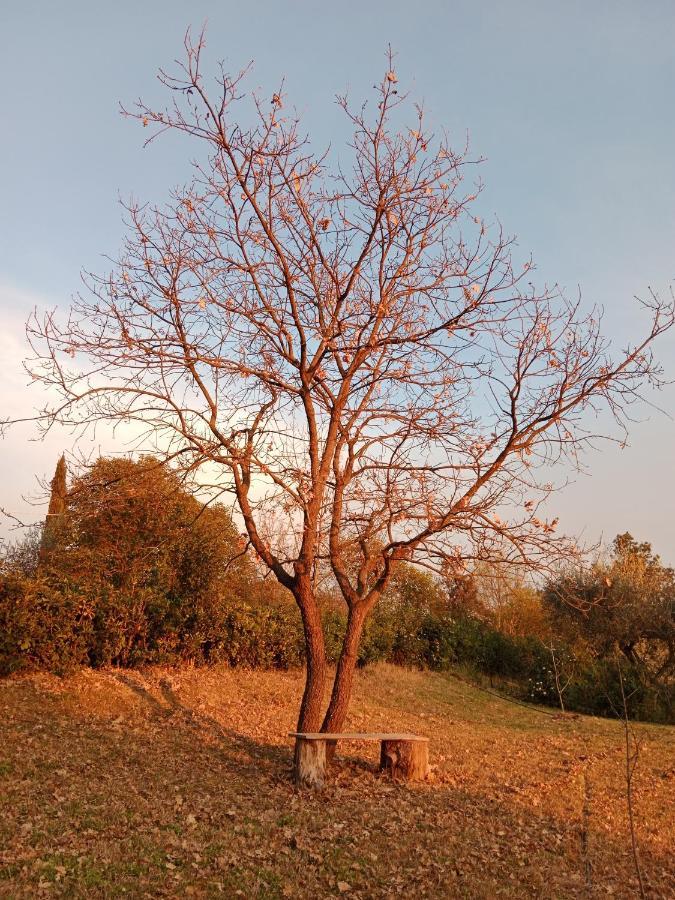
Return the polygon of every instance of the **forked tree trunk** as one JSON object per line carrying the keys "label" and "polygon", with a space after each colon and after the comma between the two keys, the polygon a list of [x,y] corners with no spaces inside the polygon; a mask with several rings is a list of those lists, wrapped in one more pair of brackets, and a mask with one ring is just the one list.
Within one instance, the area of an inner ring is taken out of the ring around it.
{"label": "forked tree trunk", "polygon": [[[358,649],[368,611],[366,606],[357,606],[349,609],[345,634],[336,672],[330,700],[321,728],[321,732],[341,732],[345,720],[351,697],[354,673],[358,657]],[[326,742],[326,754],[328,762],[332,761],[335,751],[335,742]]]}
{"label": "forked tree trunk", "polygon": [[[295,597],[301,612],[304,634],[306,657],[306,680],[298,718],[297,731],[302,732],[318,731],[323,706],[326,677],[326,666],[325,643],[320,611],[309,587],[302,586]],[[299,742],[296,741],[294,760],[294,775],[297,781],[299,770]]]}
{"label": "forked tree trunk", "polygon": [[320,612],[313,598],[309,603],[305,602],[300,606],[304,633],[306,656],[306,680],[296,729],[300,732],[318,731],[323,707],[326,678],[326,666],[325,643]]}

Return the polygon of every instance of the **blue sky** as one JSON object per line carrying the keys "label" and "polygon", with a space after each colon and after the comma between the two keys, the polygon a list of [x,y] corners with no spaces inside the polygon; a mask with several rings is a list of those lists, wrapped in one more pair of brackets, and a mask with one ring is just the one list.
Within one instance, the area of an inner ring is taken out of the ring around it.
{"label": "blue sky", "polygon": [[[387,43],[395,47],[399,80],[424,102],[431,124],[447,129],[460,145],[468,131],[473,153],[484,156],[482,209],[518,236],[520,252],[535,256],[538,280],[556,282],[606,309],[606,330],[620,345],[638,332],[641,320],[633,295],[645,295],[648,285],[665,294],[675,277],[675,121],[673,106],[675,79],[675,5],[670,0],[591,2],[532,0],[398,3],[222,2],[41,2],[6,0],[0,5],[0,78],[2,101],[0,256],[0,408],[14,412],[40,403],[39,393],[26,390],[20,368],[22,323],[34,303],[64,306],[79,286],[81,269],[106,269],[104,254],[115,254],[123,234],[118,196],[158,199],[187,177],[191,146],[173,138],[143,150],[143,129],[119,116],[118,102],[161,98],[155,71],[180,55],[185,28],[207,22],[207,58],[237,68],[255,59],[253,82],[270,94],[285,75],[287,99],[297,106],[316,145],[339,144],[344,131],[332,98],[344,89],[361,98],[382,75]],[[675,562],[674,501],[675,423],[645,407],[631,433],[631,446],[622,451],[610,446],[587,458],[589,472],[555,501],[562,528],[593,539],[626,530],[652,542],[668,561]],[[21,498],[36,491],[35,475],[51,474],[57,453],[72,446],[72,437],[56,434],[43,443],[32,443],[30,427],[13,431],[0,445],[3,472],[13,474],[0,487],[0,504],[29,519],[40,515]],[[671,378],[675,379],[675,336],[662,341],[657,352]],[[669,413],[675,413],[675,389],[653,398]]]}

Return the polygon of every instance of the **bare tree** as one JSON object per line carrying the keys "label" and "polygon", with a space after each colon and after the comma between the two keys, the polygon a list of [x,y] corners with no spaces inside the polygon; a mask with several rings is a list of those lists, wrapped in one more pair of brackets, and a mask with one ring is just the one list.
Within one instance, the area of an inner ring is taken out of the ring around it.
{"label": "bare tree", "polygon": [[[337,101],[352,135],[340,159],[314,152],[280,91],[267,98],[244,91],[245,72],[230,77],[222,67],[210,88],[200,69],[204,40],[187,37],[178,75],[159,74],[173,101],[163,110],[139,104],[127,113],[158,134],[168,130],[185,134],[198,154],[192,181],[161,208],[127,204],[129,227],[126,245],[109,276],[89,276],[65,323],[52,314],[28,323],[36,358],[28,364],[32,377],[61,397],[41,413],[43,425],[92,426],[100,421],[141,423],[146,447],[203,474],[216,495],[230,491],[254,552],[296,599],[304,626],[308,670],[297,730],[338,730],[346,717],[361,630],[399,560],[410,560],[437,572],[461,571],[466,561],[493,557],[523,565],[568,552],[566,544],[536,512],[552,489],[536,471],[564,457],[574,460],[595,435],[582,424],[603,406],[625,427],[625,411],[645,383],[661,383],[649,344],[673,324],[673,306],[650,293],[645,335],[613,358],[601,334],[599,314],[549,288],[539,291],[529,282],[531,263],[516,267],[511,258],[512,240],[473,211],[479,185],[464,186],[471,159],[428,130],[422,110],[399,92],[391,54],[372,106],[353,107],[344,96]],[[346,632],[328,707],[323,715],[327,672],[319,603],[314,589],[316,572],[329,567],[349,610]],[[284,528],[264,529],[271,514]]]}
{"label": "bare tree", "polygon": [[569,686],[574,676],[574,668],[568,673],[566,678],[563,678],[562,669],[562,661],[556,657],[555,646],[552,639],[547,646],[550,653],[553,667],[554,679],[556,690],[558,696],[561,712],[565,713],[564,697],[564,693]]}

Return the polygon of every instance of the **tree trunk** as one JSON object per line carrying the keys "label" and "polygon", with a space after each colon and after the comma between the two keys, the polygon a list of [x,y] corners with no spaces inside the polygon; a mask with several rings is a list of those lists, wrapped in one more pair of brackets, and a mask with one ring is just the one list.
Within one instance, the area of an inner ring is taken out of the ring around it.
{"label": "tree trunk", "polygon": [[306,681],[297,724],[297,731],[302,732],[318,731],[321,718],[321,713],[323,706],[326,677],[326,667],[325,644],[320,612],[313,598],[309,604],[304,603],[301,608],[306,654]]}
{"label": "tree trunk", "polygon": [[[321,720],[321,713],[326,682],[326,644],[324,638],[320,610],[309,584],[301,584],[295,597],[302,617],[302,626],[305,637],[306,668],[305,673],[305,686],[296,731],[318,731]],[[312,748],[307,746],[308,742],[296,740],[293,758],[293,776],[297,784],[303,782],[303,773],[307,768],[307,753],[312,753]],[[326,762],[317,760],[317,773]],[[320,786],[318,777],[314,786]]]}
{"label": "tree trunk", "polygon": [[[330,700],[321,728],[321,732],[338,732],[342,730],[348,709],[352,691],[354,672],[358,656],[358,649],[368,609],[364,606],[354,606],[349,609],[346,630],[336,672]],[[335,751],[335,742],[328,741],[326,745],[326,753],[328,762],[332,761]]]}
{"label": "tree trunk", "polygon": [[296,784],[307,787],[321,789],[324,784],[326,765],[326,742],[321,740],[305,740],[297,737],[296,742],[295,758],[296,762],[294,776]]}
{"label": "tree trunk", "polygon": [[[306,680],[296,730],[300,732],[309,732],[318,731],[322,712],[326,679],[326,667],[325,644],[320,610],[309,588],[304,588],[295,596],[300,609],[302,618],[306,653]],[[296,741],[294,760],[294,774],[297,781],[300,767],[299,750],[299,742]]]}

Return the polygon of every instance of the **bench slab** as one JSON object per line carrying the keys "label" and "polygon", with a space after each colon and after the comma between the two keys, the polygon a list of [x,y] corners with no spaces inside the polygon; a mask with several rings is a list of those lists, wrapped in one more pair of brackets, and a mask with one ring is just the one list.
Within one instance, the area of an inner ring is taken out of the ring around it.
{"label": "bench slab", "polygon": [[375,742],[390,741],[421,741],[428,742],[429,738],[415,735],[414,734],[382,733],[303,733],[291,732],[289,736],[313,741],[322,740],[330,740],[377,741]]}

